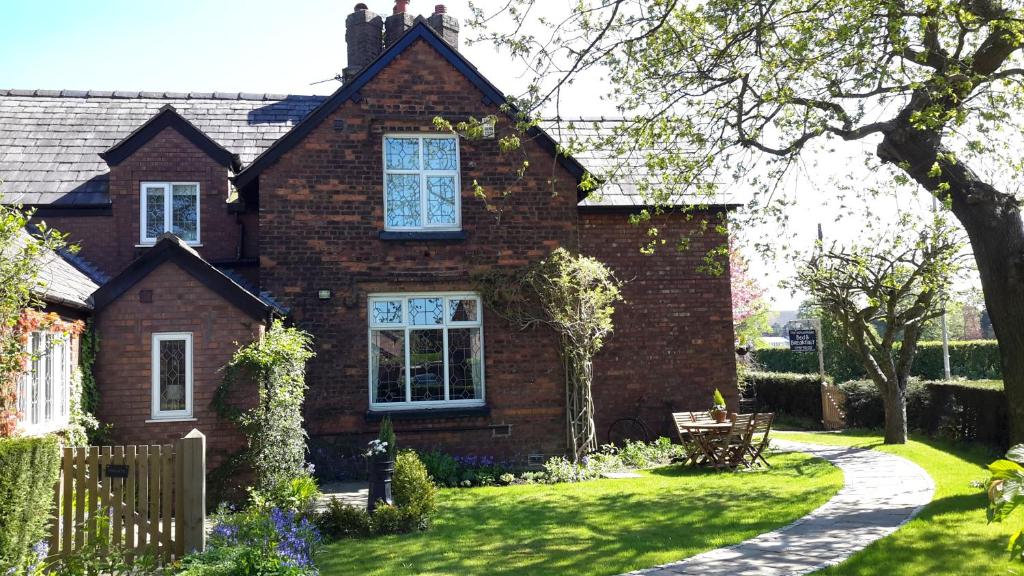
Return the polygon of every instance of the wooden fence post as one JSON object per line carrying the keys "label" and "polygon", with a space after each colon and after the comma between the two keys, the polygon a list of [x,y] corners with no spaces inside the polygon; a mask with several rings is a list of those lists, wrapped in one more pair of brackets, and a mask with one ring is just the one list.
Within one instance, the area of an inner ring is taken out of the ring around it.
{"label": "wooden fence post", "polygon": [[205,463],[205,436],[194,428],[190,433],[176,442],[175,467],[176,484],[175,489],[175,519],[177,540],[176,545],[178,557],[191,553],[205,550],[205,494],[206,490]]}

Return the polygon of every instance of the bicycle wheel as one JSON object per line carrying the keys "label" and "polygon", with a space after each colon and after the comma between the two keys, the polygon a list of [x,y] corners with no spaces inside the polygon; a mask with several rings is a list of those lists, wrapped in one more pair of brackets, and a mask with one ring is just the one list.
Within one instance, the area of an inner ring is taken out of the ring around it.
{"label": "bicycle wheel", "polygon": [[650,434],[646,425],[640,420],[636,418],[621,418],[612,423],[607,432],[606,443],[621,447],[625,445],[627,441],[638,442],[646,442],[650,441]]}

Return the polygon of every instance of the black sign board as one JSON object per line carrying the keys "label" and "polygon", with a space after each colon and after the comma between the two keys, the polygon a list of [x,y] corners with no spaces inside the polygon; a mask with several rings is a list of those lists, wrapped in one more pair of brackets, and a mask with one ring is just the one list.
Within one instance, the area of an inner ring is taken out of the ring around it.
{"label": "black sign board", "polygon": [[817,332],[813,329],[793,329],[789,331],[790,350],[796,352],[817,352]]}
{"label": "black sign board", "polygon": [[105,476],[108,478],[127,478],[129,474],[129,465],[106,465],[105,470]]}

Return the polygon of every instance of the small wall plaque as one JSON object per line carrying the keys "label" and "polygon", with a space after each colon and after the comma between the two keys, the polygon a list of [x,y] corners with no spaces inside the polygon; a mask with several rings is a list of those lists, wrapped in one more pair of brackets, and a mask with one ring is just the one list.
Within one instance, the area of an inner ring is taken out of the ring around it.
{"label": "small wall plaque", "polygon": [[105,470],[105,476],[108,478],[127,478],[129,474],[129,465],[106,465]]}

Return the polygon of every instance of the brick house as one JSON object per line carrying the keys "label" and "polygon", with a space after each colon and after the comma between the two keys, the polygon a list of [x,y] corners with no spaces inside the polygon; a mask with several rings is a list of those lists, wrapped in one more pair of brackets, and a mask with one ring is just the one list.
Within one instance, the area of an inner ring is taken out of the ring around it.
{"label": "brick house", "polygon": [[[615,316],[615,332],[596,362],[597,429],[601,435],[615,419],[640,413],[657,429],[670,409],[703,409],[715,387],[736,396],[729,274],[713,277],[697,271],[706,251],[727,241],[721,234],[694,234],[691,251],[662,250],[644,257],[645,230],[628,222],[628,215],[643,207],[627,187],[608,182],[598,201],[578,189],[586,168],[575,159],[557,154],[555,140],[537,128],[522,143],[535,168],[518,177],[521,158],[500,153],[498,139],[511,130],[503,95],[458,52],[458,22],[439,6],[428,19],[404,13],[401,1],[385,20],[359,4],[346,21],[348,60],[342,87],[328,97],[252,94],[0,90],[0,188],[5,200],[38,207],[38,216],[82,245],[77,259],[98,287],[89,302],[101,343],[95,371],[101,399],[99,419],[112,423],[118,440],[133,443],[166,441],[196,427],[209,435],[212,464],[235,449],[241,440],[214,415],[209,403],[222,367],[238,344],[258,338],[273,316],[285,317],[314,335],[317,356],[308,366],[307,424],[317,465],[329,462],[338,449],[364,443],[384,415],[391,415],[403,445],[524,459],[529,455],[562,453],[565,448],[564,384],[554,336],[541,329],[519,332],[483,305],[469,278],[475,272],[518,269],[561,246],[598,257],[629,282]],[[495,117],[495,137],[470,139],[439,132],[432,125],[437,115],[454,120]],[[473,194],[474,181],[488,189],[510,189],[513,195],[499,216]],[[700,219],[676,213],[661,216],[658,225],[665,235],[694,233]],[[729,206],[707,206],[699,210],[723,218]]]}

